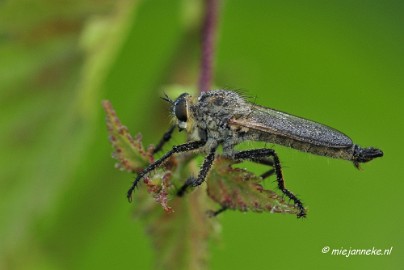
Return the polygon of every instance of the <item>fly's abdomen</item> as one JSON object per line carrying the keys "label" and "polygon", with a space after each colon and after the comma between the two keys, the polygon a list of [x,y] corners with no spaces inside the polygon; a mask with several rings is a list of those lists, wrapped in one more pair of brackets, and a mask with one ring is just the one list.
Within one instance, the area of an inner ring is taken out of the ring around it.
{"label": "fly's abdomen", "polygon": [[354,146],[352,143],[343,147],[340,145],[336,146],[320,144],[316,144],[306,141],[296,140],[296,139],[266,132],[257,131],[251,132],[249,131],[247,136],[250,140],[267,142],[281,145],[295,149],[300,151],[322,156],[325,156],[339,159],[352,160],[354,151]]}
{"label": "fly's abdomen", "polygon": [[349,137],[335,129],[319,123],[264,107],[253,105],[252,112],[245,117],[234,118],[229,121],[231,127],[238,127],[247,131],[247,137],[251,140],[262,141],[287,146],[301,151],[324,156],[343,159],[352,160],[353,152],[353,142]]}

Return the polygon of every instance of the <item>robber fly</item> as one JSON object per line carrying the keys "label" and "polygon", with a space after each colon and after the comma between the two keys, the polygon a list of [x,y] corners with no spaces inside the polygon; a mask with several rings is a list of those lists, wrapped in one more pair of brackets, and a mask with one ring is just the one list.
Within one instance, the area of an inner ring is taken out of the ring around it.
{"label": "robber fly", "polygon": [[165,142],[170,139],[175,127],[186,131],[189,137],[189,142],[174,147],[160,158],[151,164],[138,174],[127,194],[129,201],[138,182],[148,174],[160,166],[173,154],[194,151],[207,154],[197,177],[189,177],[177,193],[181,197],[189,187],[195,187],[201,185],[205,180],[214,161],[217,149],[221,145],[223,155],[236,161],[248,160],[261,164],[268,165],[274,168],[263,174],[264,178],[275,172],[278,186],[282,193],[292,200],[299,210],[298,217],[304,217],[306,213],[302,203],[294,194],[285,187],[280,160],[274,149],[263,148],[243,151],[236,151],[234,146],[245,141],[259,141],[282,145],[313,154],[352,161],[355,167],[359,168],[359,164],[383,156],[383,151],[372,147],[363,148],[356,144],[346,135],[330,127],[308,120],[275,110],[257,105],[249,102],[236,92],[223,90],[212,90],[201,94],[197,99],[186,93],[182,94],[174,101],[167,97],[163,98],[171,104],[171,110],[175,124],[170,128],[156,147],[155,152],[160,151]]}

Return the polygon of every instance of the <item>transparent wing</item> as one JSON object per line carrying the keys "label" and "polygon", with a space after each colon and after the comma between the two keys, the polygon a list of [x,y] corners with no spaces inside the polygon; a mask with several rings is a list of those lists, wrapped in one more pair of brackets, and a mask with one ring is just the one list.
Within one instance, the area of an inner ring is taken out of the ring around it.
{"label": "transparent wing", "polygon": [[348,136],[330,127],[302,118],[287,114],[282,112],[256,105],[252,105],[252,112],[247,116],[239,118],[233,118],[229,120],[229,124],[235,126],[240,126],[254,130],[277,135],[316,145],[337,148],[345,148],[353,145],[352,141]]}

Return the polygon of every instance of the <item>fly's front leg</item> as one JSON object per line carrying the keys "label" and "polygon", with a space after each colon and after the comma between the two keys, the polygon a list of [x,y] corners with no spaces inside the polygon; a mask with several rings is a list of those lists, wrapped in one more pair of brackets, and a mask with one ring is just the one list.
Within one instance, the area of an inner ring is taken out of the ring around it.
{"label": "fly's front leg", "polygon": [[[301,201],[291,192],[287,189],[286,189],[282,173],[280,161],[278,156],[273,149],[269,149],[263,148],[265,149],[259,149],[243,151],[237,153],[233,156],[237,160],[250,160],[254,162],[258,162],[268,157],[273,157],[273,162],[272,166],[274,167],[275,173],[277,177],[277,181],[278,187],[282,192],[284,194],[293,201],[296,206],[298,207],[299,211],[297,215],[298,218],[306,216],[306,212]],[[263,174],[265,177],[270,171]]]}
{"label": "fly's front leg", "polygon": [[172,126],[171,126],[169,130],[165,133],[153,151],[153,155],[154,154],[160,151],[166,142],[167,143],[171,138],[171,136],[173,132],[174,131],[176,126],[174,125]]}
{"label": "fly's front leg", "polygon": [[170,157],[174,154],[184,152],[186,152],[198,149],[204,146],[207,143],[204,141],[196,141],[194,142],[189,142],[181,145],[175,146],[168,152],[159,159],[154,162],[144,169],[142,172],[138,173],[138,174],[130,188],[127,193],[127,197],[130,203],[132,194],[138,183],[143,177],[160,166]]}
{"label": "fly's front leg", "polygon": [[177,193],[178,196],[180,197],[184,195],[186,190],[190,187],[195,187],[200,185],[205,181],[208,174],[213,164],[215,157],[215,152],[217,148],[213,148],[210,152],[206,157],[201,168],[197,178],[196,179],[192,177],[188,178],[182,187],[181,187]]}

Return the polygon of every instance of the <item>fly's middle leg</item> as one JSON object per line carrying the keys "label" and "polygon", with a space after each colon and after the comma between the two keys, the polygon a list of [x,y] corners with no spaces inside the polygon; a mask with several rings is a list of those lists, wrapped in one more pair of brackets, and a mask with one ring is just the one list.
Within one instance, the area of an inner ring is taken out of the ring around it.
{"label": "fly's middle leg", "polygon": [[177,193],[178,196],[181,197],[183,196],[188,188],[189,187],[195,187],[201,185],[205,180],[213,164],[215,157],[216,148],[215,148],[210,151],[210,152],[206,157],[201,168],[197,178],[192,177],[188,178],[184,184],[179,190]]}
{"label": "fly's middle leg", "polygon": [[[264,148],[262,149],[257,149],[238,152],[233,156],[237,160],[251,160],[251,161],[263,164],[267,163],[271,161],[274,169],[277,179],[278,188],[290,199],[291,199],[298,208],[299,212],[297,215],[298,218],[304,217],[306,216],[306,212],[302,203],[292,192],[286,189],[279,158],[275,151],[272,149],[268,149]],[[269,176],[271,171],[266,172],[262,176]],[[272,157],[273,161],[267,159],[268,157]]]}

